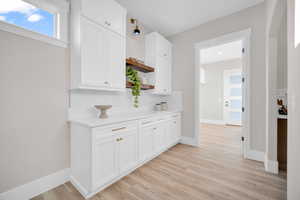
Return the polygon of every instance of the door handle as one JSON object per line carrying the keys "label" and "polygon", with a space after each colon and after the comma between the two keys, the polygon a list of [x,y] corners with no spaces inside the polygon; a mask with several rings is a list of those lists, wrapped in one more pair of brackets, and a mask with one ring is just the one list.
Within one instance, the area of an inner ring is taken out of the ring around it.
{"label": "door handle", "polygon": [[113,133],[114,132],[126,129],[126,127],[122,127],[120,128],[112,129]]}

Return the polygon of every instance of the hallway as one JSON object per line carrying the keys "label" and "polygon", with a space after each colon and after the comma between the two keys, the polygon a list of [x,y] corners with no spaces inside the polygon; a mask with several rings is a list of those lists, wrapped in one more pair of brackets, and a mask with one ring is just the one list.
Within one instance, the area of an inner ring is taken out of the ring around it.
{"label": "hallway", "polygon": [[[203,135],[201,147],[197,148],[180,144],[176,146],[152,161],[139,168],[135,171],[121,180],[94,196],[91,200],[284,200],[286,195],[286,182],[284,173],[278,176],[265,173],[263,164],[258,162],[242,159],[240,153],[240,144],[239,127],[221,126],[202,124]],[[81,196],[69,182],[41,195],[32,200],[84,200]]]}

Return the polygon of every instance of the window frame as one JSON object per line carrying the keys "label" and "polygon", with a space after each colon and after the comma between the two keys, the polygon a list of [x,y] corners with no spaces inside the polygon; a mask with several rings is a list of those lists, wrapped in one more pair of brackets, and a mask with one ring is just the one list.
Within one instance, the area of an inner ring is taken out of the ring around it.
{"label": "window frame", "polygon": [[0,30],[8,32],[28,38],[40,41],[57,46],[67,48],[68,46],[68,22],[69,4],[67,1],[57,0],[21,0],[27,3],[34,5],[36,7],[46,11],[54,15],[53,24],[53,37],[36,32],[4,21],[0,21]]}

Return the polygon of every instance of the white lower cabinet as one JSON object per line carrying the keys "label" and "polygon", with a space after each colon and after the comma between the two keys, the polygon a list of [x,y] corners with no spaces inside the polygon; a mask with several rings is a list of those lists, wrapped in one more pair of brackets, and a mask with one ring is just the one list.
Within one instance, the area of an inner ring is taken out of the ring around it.
{"label": "white lower cabinet", "polygon": [[95,141],[94,148],[93,159],[94,163],[93,168],[93,188],[96,189],[102,185],[117,177],[118,173],[118,144],[116,140],[116,136],[114,135],[108,135],[108,136],[101,138],[97,139],[97,141]]}
{"label": "white lower cabinet", "polygon": [[154,129],[154,154],[156,154],[162,152],[166,147],[166,142],[165,138],[166,134],[166,127],[165,123],[159,123]]}
{"label": "white lower cabinet", "polygon": [[154,145],[154,140],[153,136],[154,128],[153,126],[149,126],[145,127],[142,127],[140,130],[140,161],[144,161],[150,159],[153,153]]}
{"label": "white lower cabinet", "polygon": [[106,187],[123,177],[140,165],[148,161],[161,153],[173,145],[179,142],[180,136],[180,114],[172,116],[167,115],[163,118],[144,119],[139,121],[133,121],[94,128],[75,123],[71,123],[71,182],[85,198],[89,198]]}
{"label": "white lower cabinet", "polygon": [[120,139],[122,140],[119,143],[119,173],[125,173],[130,170],[134,168],[137,164],[138,160],[138,139],[136,130],[134,131],[132,131],[125,133],[122,134]]}

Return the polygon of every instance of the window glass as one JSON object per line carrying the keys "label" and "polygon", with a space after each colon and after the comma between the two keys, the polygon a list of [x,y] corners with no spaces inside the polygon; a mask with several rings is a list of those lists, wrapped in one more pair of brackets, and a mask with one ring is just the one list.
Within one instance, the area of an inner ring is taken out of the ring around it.
{"label": "window glass", "polygon": [[242,82],[242,76],[240,75],[232,75],[234,76],[230,76],[230,84],[241,84]]}
{"label": "window glass", "polygon": [[230,95],[233,96],[237,97],[242,96],[242,88],[231,88],[230,91]]}
{"label": "window glass", "polygon": [[28,3],[21,0],[0,0],[0,20],[23,28],[32,31],[52,37],[56,36],[55,35],[55,14],[51,13],[47,11],[36,7]]}

